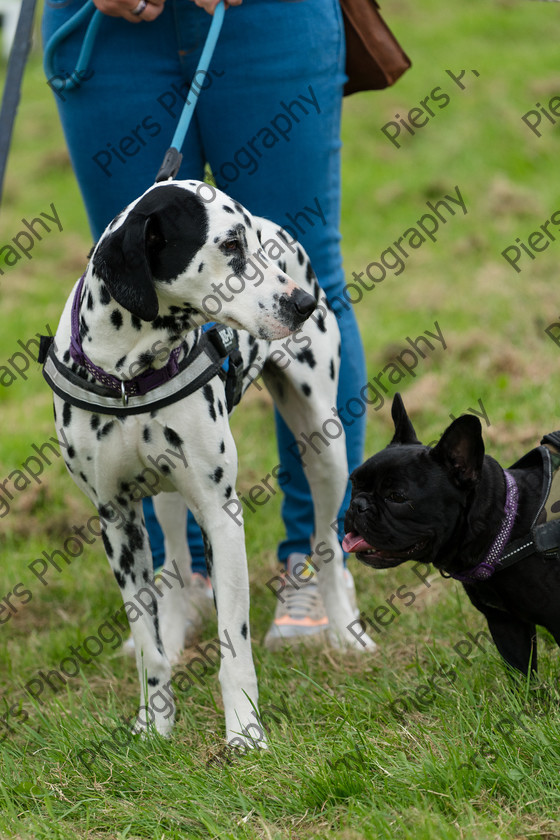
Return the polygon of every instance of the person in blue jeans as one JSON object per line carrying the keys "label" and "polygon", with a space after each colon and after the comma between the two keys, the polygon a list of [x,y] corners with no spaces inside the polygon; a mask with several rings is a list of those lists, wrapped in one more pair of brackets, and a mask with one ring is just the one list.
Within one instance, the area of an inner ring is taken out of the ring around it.
{"label": "person in blue jeans", "polygon": [[[257,215],[266,216],[287,229],[307,249],[320,283],[329,298],[340,295],[345,283],[340,246],[340,126],[345,56],[344,32],[338,0],[231,0],[208,73],[198,78],[197,106],[182,150],[183,159],[178,178],[202,180],[208,163],[217,186]],[[83,196],[93,236],[97,239],[111,219],[152,184],[172,137],[201,53],[217,0],[93,0],[104,15],[87,72],[75,90],[62,90],[58,78],[74,69],[88,21],[62,41],[55,55],[56,77],[51,79],[72,163]],[[287,534],[278,549],[279,560],[288,571],[310,553],[314,506],[291,433],[277,413],[276,424],[280,463],[292,479],[283,486],[282,514]],[[346,429],[349,470],[362,463],[366,417],[349,419],[343,409],[360,391],[367,379],[361,341],[353,310],[336,308],[343,343],[338,403]],[[271,648],[309,637],[320,638],[329,625],[310,566],[307,583],[297,589],[287,584],[264,643]],[[193,639],[210,604],[201,533],[189,514],[188,537],[192,556],[194,612],[200,616],[186,636]],[[84,0],[45,0],[42,29],[44,43],[83,6]],[[150,499],[143,504],[156,568],[164,562],[163,538]],[[348,592],[353,597],[353,580],[346,569]],[[349,486],[340,517],[340,525],[349,499]]]}

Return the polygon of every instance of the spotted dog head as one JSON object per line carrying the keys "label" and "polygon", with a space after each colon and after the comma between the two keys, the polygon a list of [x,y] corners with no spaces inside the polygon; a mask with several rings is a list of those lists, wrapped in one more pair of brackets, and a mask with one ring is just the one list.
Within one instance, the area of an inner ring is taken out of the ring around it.
{"label": "spotted dog head", "polygon": [[195,180],[156,184],[122,212],[108,227],[97,244],[92,257],[93,272],[105,283],[112,297],[132,314],[147,322],[167,312],[197,312],[201,317],[198,321],[218,321],[237,329],[244,329],[259,338],[270,340],[284,337],[298,328],[315,309],[315,299],[303,290],[262,251],[258,223],[247,210],[220,191]]}

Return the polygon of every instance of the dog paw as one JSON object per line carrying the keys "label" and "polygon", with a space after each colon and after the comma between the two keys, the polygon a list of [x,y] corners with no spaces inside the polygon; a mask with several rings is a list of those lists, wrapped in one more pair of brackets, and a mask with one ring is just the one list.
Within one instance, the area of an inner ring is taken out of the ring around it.
{"label": "dog paw", "polygon": [[132,734],[144,738],[156,734],[166,738],[170,737],[173,727],[173,720],[160,717],[156,717],[152,714],[152,720],[148,721],[143,716],[143,712],[138,714],[132,729]]}

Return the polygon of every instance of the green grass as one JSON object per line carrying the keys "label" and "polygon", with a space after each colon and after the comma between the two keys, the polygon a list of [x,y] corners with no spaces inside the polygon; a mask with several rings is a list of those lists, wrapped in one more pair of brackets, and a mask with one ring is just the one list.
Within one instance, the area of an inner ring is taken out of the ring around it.
{"label": "green grass", "polygon": [[[540,637],[542,690],[512,684],[493,647],[483,641],[468,648],[468,639],[486,629],[484,619],[468,603],[459,584],[431,576],[426,587],[409,568],[373,573],[352,563],[362,608],[369,617],[402,585],[414,593],[414,603],[374,636],[381,646],[373,658],[322,651],[271,656],[261,645],[275,606],[266,583],[276,571],[275,547],[282,534],[278,495],[246,520],[252,599],[252,636],[263,708],[268,709],[285,697],[288,711],[271,724],[270,750],[226,763],[207,763],[220,754],[224,725],[217,673],[178,696],[179,718],[172,740],[134,741],[98,757],[89,770],[80,759],[133,713],[138,694],[134,663],[108,645],[57,693],[45,689],[42,704],[32,703],[21,687],[38,673],[56,669],[71,645],[79,645],[119,608],[120,598],[98,540],[43,587],[28,568],[33,560],[63,544],[73,526],[95,513],[76,489],[58,458],[35,483],[18,493],[7,516],[0,508],[0,599],[15,589],[31,591],[31,599],[12,597],[17,613],[0,612],[1,711],[13,725],[1,747],[0,836],[26,838],[325,838],[465,838],[560,838],[558,763],[560,756],[556,647],[544,631]],[[533,261],[524,256],[517,274],[500,254],[519,237],[523,242],[560,208],[557,168],[559,128],[543,118],[541,139],[530,132],[520,116],[560,93],[557,38],[558,8],[554,3],[471,0],[467,5],[395,0],[383,10],[415,64],[393,89],[351,97],[345,104],[343,128],[343,249],[348,278],[379,258],[437,200],[459,188],[467,206],[441,226],[436,239],[411,252],[400,275],[392,272],[357,304],[371,381],[412,339],[439,324],[448,348],[438,346],[400,383],[391,386],[381,409],[370,408],[366,452],[376,452],[391,436],[389,398],[400,389],[418,432],[426,441],[438,438],[452,415],[483,404],[491,424],[484,432],[488,450],[507,466],[558,424],[557,378],[559,349],[543,330],[560,317],[555,283],[560,246],[557,239]],[[22,260],[0,276],[0,366],[19,349],[17,343],[56,325],[68,291],[83,268],[90,243],[86,219],[64,147],[55,107],[35,52],[28,66],[3,199],[0,248],[22,229],[22,222],[55,204],[65,229],[36,244],[32,261]],[[0,482],[54,433],[50,395],[37,366],[31,365],[26,378],[0,387]],[[240,454],[239,492],[245,493],[278,463],[268,400],[254,391],[232,420]],[[398,113],[403,117],[441,85],[451,102],[396,149],[380,131]],[[466,69],[464,92],[445,73]],[[216,626],[210,626],[204,640],[215,638]]]}

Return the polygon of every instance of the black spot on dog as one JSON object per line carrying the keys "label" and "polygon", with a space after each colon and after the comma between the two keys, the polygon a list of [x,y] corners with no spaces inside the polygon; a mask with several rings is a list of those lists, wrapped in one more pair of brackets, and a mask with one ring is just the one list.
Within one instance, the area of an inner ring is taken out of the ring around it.
{"label": "black spot on dog", "polygon": [[215,243],[219,242],[220,238],[220,236],[215,236],[213,242]]}
{"label": "black spot on dog", "polygon": [[217,466],[213,474],[211,476],[212,480],[217,484],[221,481],[224,472],[222,466]]}
{"label": "black spot on dog", "polygon": [[306,267],[306,279],[309,281],[315,279],[315,273],[312,267],[311,262],[308,261]]}
{"label": "black spot on dog", "polygon": [[93,298],[91,291],[89,289],[87,297],[86,306],[88,310],[92,310],[94,305]]}
{"label": "black spot on dog", "polygon": [[112,324],[117,330],[121,328],[123,321],[122,313],[118,309],[114,309],[111,313],[110,319]]}
{"label": "black spot on dog", "polygon": [[213,553],[212,546],[204,530],[200,528],[202,534],[205,551],[205,555],[207,570],[209,575],[213,574],[212,573],[213,565]]}
{"label": "black spot on dog", "polygon": [[128,545],[131,550],[140,550],[143,548],[144,542],[142,530],[136,525],[129,521],[125,524],[124,531],[128,539]]}
{"label": "black spot on dog", "polygon": [[157,649],[160,654],[163,654],[163,646],[161,640],[159,628],[159,619],[157,613],[157,602],[152,598],[152,608],[154,612],[154,616],[153,621],[155,634],[156,644]]}
{"label": "black spot on dog", "polygon": [[303,392],[306,397],[309,397],[311,393],[311,389],[309,385],[305,383],[303,383],[301,387]]}
{"label": "black spot on dog", "polygon": [[75,456],[75,451],[74,447],[70,445],[70,446],[67,447],[67,454],[69,458],[74,458]]}
{"label": "black spot on dog", "polygon": [[335,370],[334,361],[332,358],[330,361],[330,377],[333,381],[335,378]]}
{"label": "black spot on dog", "polygon": [[234,211],[231,207],[227,205],[223,205],[223,210],[231,214],[235,213],[234,212]]}
{"label": "black spot on dog", "polygon": [[146,351],[141,353],[138,359],[138,361],[142,368],[150,367],[155,359],[155,355],[150,351]]}
{"label": "black spot on dog", "polygon": [[262,232],[259,228],[256,232],[257,237],[260,245],[262,245]]}
{"label": "black spot on dog", "polygon": [[80,321],[79,334],[81,339],[88,335],[89,331],[89,327],[83,315],[80,317]]}
{"label": "black spot on dog", "polygon": [[242,213],[244,221],[247,226],[247,227],[252,228],[252,225],[251,220],[247,214],[246,213]]}
{"label": "black spot on dog", "polygon": [[182,438],[171,427],[165,426],[163,431],[165,439],[170,445],[178,448],[182,446],[183,442]]}
{"label": "black spot on dog", "polygon": [[69,426],[71,421],[72,411],[70,403],[65,402],[63,406],[62,418],[63,426]]}
{"label": "black spot on dog", "polygon": [[143,430],[143,440],[148,443],[151,441],[151,430],[149,426],[145,426]]}
{"label": "black spot on dog", "polygon": [[122,495],[117,495],[115,498],[119,505],[124,506],[122,507],[126,506],[127,502],[126,498]]}
{"label": "black spot on dog", "polygon": [[134,315],[131,315],[131,326],[138,331],[140,331],[142,327],[142,324],[141,319]]}
{"label": "black spot on dog", "polygon": [[70,361],[70,354],[69,350],[68,350],[64,352],[63,357],[63,361],[67,363]]}
{"label": "black spot on dog", "polygon": [[158,677],[154,676],[155,677],[149,677],[147,681],[150,686],[154,687],[158,685],[160,681]]}
{"label": "black spot on dog", "polygon": [[297,253],[298,262],[301,266],[304,263],[305,257],[303,252],[301,248],[298,246]]}
{"label": "black spot on dog", "polygon": [[201,262],[198,267],[198,273],[200,273],[202,272],[204,267],[204,263],[202,262]]}
{"label": "black spot on dog", "polygon": [[120,567],[124,574],[130,574],[134,567],[134,556],[130,548],[126,545],[122,545],[121,549],[121,553],[120,557],[119,562]]}
{"label": "black spot on dog", "polygon": [[225,450],[225,444],[223,440],[222,440],[219,447],[221,455],[222,454],[224,454]]}
{"label": "black spot on dog", "polygon": [[120,370],[124,364],[126,360],[126,355],[119,358],[116,363],[115,366],[117,370]]}
{"label": "black spot on dog", "polygon": [[97,414],[93,414],[90,419],[90,425],[91,429],[95,431],[99,426],[101,421],[100,416]]}
{"label": "black spot on dog", "polygon": [[215,422],[217,418],[216,411],[214,405],[214,396],[212,387],[210,384],[206,384],[203,388],[203,395],[206,400],[208,404],[211,419]]}
{"label": "black spot on dog", "polygon": [[338,357],[341,358],[341,343],[339,343],[338,346]]}
{"label": "black spot on dog", "polygon": [[218,405],[218,411],[220,415],[220,416],[224,416],[224,408],[221,400],[218,400],[217,407]]}
{"label": "black spot on dog", "polygon": [[142,578],[144,582],[148,582],[150,578],[150,577],[149,573],[147,569],[144,569],[142,573]]}
{"label": "black spot on dog", "polygon": [[[102,530],[102,540],[108,557],[111,558],[113,557],[113,548],[111,543],[105,531],[106,530]],[[100,507],[99,511],[101,515],[103,515]]]}
{"label": "black spot on dog", "polygon": [[102,426],[97,432],[96,436],[98,441],[100,440],[108,435],[114,425],[114,421],[109,421]]}
{"label": "black spot on dog", "polygon": [[121,481],[120,486],[120,491],[124,493],[128,493],[130,489],[130,485],[129,483],[125,481]]}
{"label": "black spot on dog", "polygon": [[303,350],[297,354],[296,359],[300,362],[308,364],[312,370],[316,365],[316,360],[312,351],[310,348]]}
{"label": "black spot on dog", "polygon": [[[281,275],[277,275],[277,279],[280,283],[284,284],[287,283],[287,278]],[[285,271],[285,269],[281,269],[284,271]]]}
{"label": "black spot on dog", "polygon": [[86,476],[83,472],[80,472],[79,475],[83,482],[87,484],[89,484],[88,480]]}
{"label": "black spot on dog", "polygon": [[125,587],[126,583],[126,579],[124,575],[120,572],[117,570],[113,570],[114,575],[121,590]]}
{"label": "black spot on dog", "polygon": [[100,294],[100,301],[102,305],[108,305],[111,301],[111,296],[107,288],[104,284],[100,284],[99,290]]}
{"label": "black spot on dog", "polygon": [[241,628],[241,634],[244,639],[247,639],[248,628],[246,623],[244,623]]}
{"label": "black spot on dog", "polygon": [[314,319],[320,331],[324,333],[326,332],[326,328],[324,316],[320,313],[319,313],[315,319]]}
{"label": "black spot on dog", "polygon": [[229,484],[225,489],[224,494],[225,498],[228,499],[231,497],[232,492],[232,488]]}

